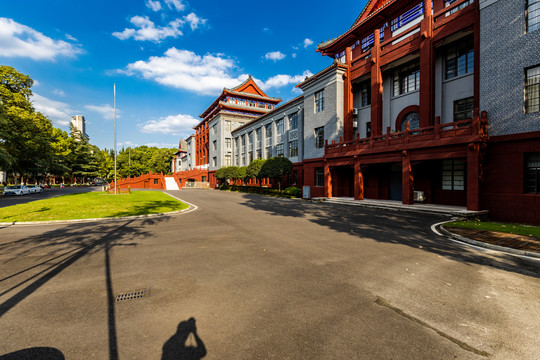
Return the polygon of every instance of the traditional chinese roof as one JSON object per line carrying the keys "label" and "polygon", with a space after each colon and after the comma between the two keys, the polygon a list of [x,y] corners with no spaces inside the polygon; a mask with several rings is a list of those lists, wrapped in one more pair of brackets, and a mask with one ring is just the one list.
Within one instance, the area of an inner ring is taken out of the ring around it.
{"label": "traditional chinese roof", "polygon": [[[376,23],[386,21],[381,13],[391,5],[398,2],[398,0],[369,0],[368,2],[349,30],[343,34],[335,38],[329,40],[318,45],[317,51],[322,53],[324,55],[328,55],[332,56],[345,47],[351,45],[356,39],[358,34],[366,30],[363,30],[364,26],[369,28],[381,25]],[[400,0],[401,3],[408,3],[408,1]]]}
{"label": "traditional chinese roof", "polygon": [[248,122],[241,126],[233,130],[232,133],[234,133],[243,129],[247,127],[257,121],[263,120],[269,117],[273,116],[281,111],[283,111],[283,108],[299,100],[303,99],[304,95],[303,94],[287,102],[282,104],[274,109],[249,122]]}
{"label": "traditional chinese roof", "polygon": [[301,88],[307,84],[312,82],[317,79],[329,72],[333,69],[337,68],[341,68],[346,69],[346,65],[342,64],[339,60],[335,59],[333,63],[329,66],[318,73],[310,77],[306,77],[305,80],[297,84],[296,87]]}

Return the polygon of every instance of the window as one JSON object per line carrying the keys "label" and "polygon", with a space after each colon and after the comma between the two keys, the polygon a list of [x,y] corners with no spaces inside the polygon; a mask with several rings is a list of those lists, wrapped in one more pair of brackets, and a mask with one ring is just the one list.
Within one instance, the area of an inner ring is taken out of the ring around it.
{"label": "window", "polygon": [[262,153],[260,148],[256,150],[256,157],[257,159],[261,159],[262,157]]}
{"label": "window", "polygon": [[320,112],[324,111],[324,90],[321,90],[315,93],[315,112]]}
{"label": "window", "polygon": [[360,107],[365,107],[371,105],[371,84],[368,80],[360,85]]}
{"label": "window", "polygon": [[234,157],[235,161],[235,166],[239,166],[239,156],[237,155]]}
{"label": "window", "polygon": [[527,32],[531,32],[540,29],[540,0],[528,0],[527,3],[526,16]]}
{"label": "window", "polygon": [[442,190],[465,190],[465,161],[455,160],[444,160],[442,164]]}
{"label": "window", "polygon": [[289,129],[292,130],[297,129],[298,124],[298,114],[297,112],[289,116]]}
{"label": "window", "polygon": [[467,40],[461,41],[457,44],[449,47],[446,50],[446,58],[445,69],[446,79],[450,79],[459,76],[469,73],[472,73],[474,68],[474,43],[472,38],[468,38]]}
{"label": "window", "polygon": [[458,121],[465,120],[473,118],[473,112],[474,98],[472,97],[461,99],[461,100],[454,101],[454,121]]}
{"label": "window", "polygon": [[245,147],[246,140],[246,136],[244,135],[242,135],[242,147]]}
{"label": "window", "polygon": [[231,166],[231,155],[225,155],[225,166]]}
{"label": "window", "polygon": [[276,156],[279,157],[283,157],[284,155],[284,146],[283,144],[280,144],[276,145]]}
{"label": "window", "polygon": [[225,125],[226,131],[230,132],[231,130],[231,121],[225,121]]}
{"label": "window", "polygon": [[315,186],[324,186],[324,168],[320,167],[319,168],[315,168],[315,178],[314,180]]}
{"label": "window", "polygon": [[[466,1],[460,5],[445,13],[445,16],[448,16],[464,8],[474,2],[474,0],[469,0],[467,1]],[[455,0],[449,0],[445,1],[445,7],[447,7],[451,5],[453,3],[457,1]]]}
{"label": "window", "polygon": [[289,142],[289,157],[297,157],[298,155],[298,141],[296,140]]}
{"label": "window", "polygon": [[527,193],[531,193],[540,194],[540,153],[532,153],[526,155],[525,160],[525,190]]}
{"label": "window", "polygon": [[371,122],[366,122],[366,137],[371,137]]}
{"label": "window", "polygon": [[417,90],[419,89],[420,85],[420,75],[419,62],[415,62],[401,68],[394,73],[393,86],[394,96],[396,96]]}
{"label": "window", "polygon": [[213,150],[216,151],[217,149],[217,140],[214,140],[213,143]]}
{"label": "window", "polygon": [[253,151],[250,151],[248,154],[248,164],[250,164],[253,160]]}
{"label": "window", "polygon": [[278,120],[276,123],[277,135],[279,135],[283,134],[284,130],[284,121],[282,120]]}
{"label": "window", "polygon": [[227,149],[231,149],[231,138],[225,138],[225,145]]}
{"label": "window", "polygon": [[235,138],[235,143],[236,151],[239,152],[239,138],[237,138],[239,137]]}
{"label": "window", "polygon": [[154,184],[158,184],[158,179],[154,179]]}
{"label": "window", "polygon": [[217,166],[217,157],[213,157],[212,160],[212,166],[215,167]]}
{"label": "window", "polygon": [[314,133],[315,131],[315,148],[324,148],[324,127],[318,127],[320,128],[315,128]]}
{"label": "window", "polygon": [[256,134],[258,146],[259,147],[261,146],[262,138],[262,132],[261,128],[259,128],[256,130]]}
{"label": "window", "polygon": [[269,145],[266,149],[266,158],[268,159],[272,157],[272,147],[270,146]]}
{"label": "window", "polygon": [[272,124],[267,124],[266,127],[266,137],[267,139],[271,139],[272,137]]}
{"label": "window", "polygon": [[540,66],[536,66],[538,67],[527,69],[526,72],[525,97],[525,112],[528,113],[540,112]]}
{"label": "window", "polygon": [[405,115],[401,121],[401,131],[405,131],[406,129],[406,125],[409,124],[409,128],[410,130],[419,128],[419,113],[417,112],[410,112]]}

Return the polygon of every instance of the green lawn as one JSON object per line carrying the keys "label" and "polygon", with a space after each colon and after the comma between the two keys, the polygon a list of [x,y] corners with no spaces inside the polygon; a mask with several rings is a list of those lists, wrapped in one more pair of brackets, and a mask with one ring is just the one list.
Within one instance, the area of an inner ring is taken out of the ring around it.
{"label": "green lawn", "polygon": [[512,223],[493,222],[485,221],[457,221],[453,222],[444,224],[444,227],[449,228],[460,228],[482,230],[489,231],[493,231],[529,236],[540,237],[540,226],[534,226]]}
{"label": "green lawn", "polygon": [[35,201],[29,203],[0,208],[0,222],[15,222],[61,220],[116,217],[162,213],[185,209],[189,206],[161,192],[153,191],[134,191],[129,194],[110,195],[106,193],[96,192],[67,195],[54,198]]}

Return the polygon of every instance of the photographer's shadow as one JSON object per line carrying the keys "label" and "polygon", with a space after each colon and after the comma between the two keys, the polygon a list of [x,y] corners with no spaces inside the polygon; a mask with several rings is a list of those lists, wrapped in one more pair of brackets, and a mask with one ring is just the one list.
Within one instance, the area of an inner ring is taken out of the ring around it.
{"label": "photographer's shadow", "polygon": [[[189,320],[180,322],[178,326],[177,331],[163,346],[162,355],[161,360],[198,360],[202,358],[206,355],[206,349],[203,342],[198,336],[194,318],[190,318]],[[193,336],[189,337],[191,333]]]}

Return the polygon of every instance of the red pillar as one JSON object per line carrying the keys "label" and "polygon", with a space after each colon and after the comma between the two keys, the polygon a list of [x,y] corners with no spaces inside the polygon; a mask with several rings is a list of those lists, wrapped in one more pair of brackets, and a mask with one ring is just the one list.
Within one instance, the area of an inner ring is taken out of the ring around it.
{"label": "red pillar", "polygon": [[468,145],[467,156],[467,210],[478,211],[480,210],[479,203],[480,171],[480,159],[479,144],[474,144],[472,143]]}
{"label": "red pillar", "polygon": [[330,198],[332,197],[332,179],[329,165],[327,161],[328,160],[324,160],[324,191],[325,197]]}
{"label": "red pillar", "polygon": [[402,203],[405,204],[412,205],[414,202],[414,182],[411,163],[410,158],[406,151],[403,151],[402,164]]}
{"label": "red pillar", "polygon": [[382,135],[382,101],[383,81],[380,66],[380,55],[381,51],[380,46],[380,29],[376,29],[374,35],[374,45],[371,51],[371,136],[378,136]]}
{"label": "red pillar", "polygon": [[356,155],[354,158],[354,199],[357,200],[363,200],[364,198],[364,186],[363,175],[361,166],[359,158]]}
{"label": "red pillar", "polygon": [[347,46],[346,51],[346,57],[347,69],[344,75],[344,131],[343,135],[345,141],[353,140],[353,117],[352,113],[353,105],[352,78],[351,80],[352,58],[351,48]]}
{"label": "red pillar", "polygon": [[429,126],[433,124],[434,114],[434,96],[435,90],[434,75],[435,62],[433,44],[433,21],[431,1],[424,1],[424,19],[422,20],[420,28],[421,32],[420,55],[420,98],[419,103],[420,109],[419,113],[420,117],[419,123],[420,128]]}

